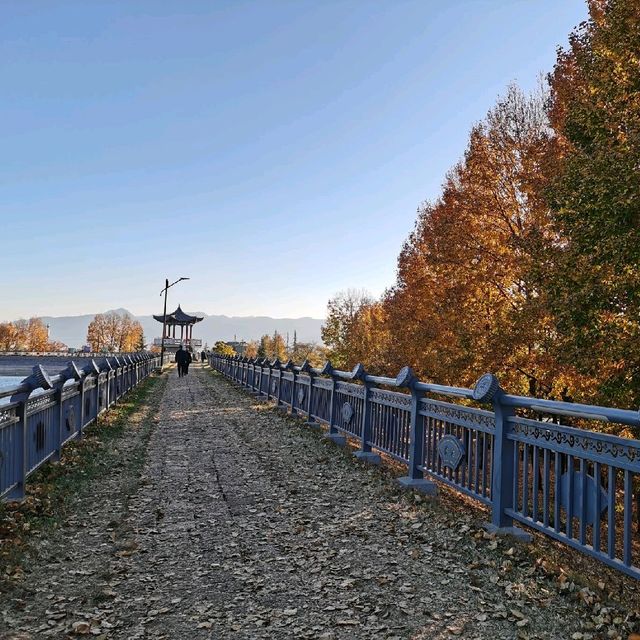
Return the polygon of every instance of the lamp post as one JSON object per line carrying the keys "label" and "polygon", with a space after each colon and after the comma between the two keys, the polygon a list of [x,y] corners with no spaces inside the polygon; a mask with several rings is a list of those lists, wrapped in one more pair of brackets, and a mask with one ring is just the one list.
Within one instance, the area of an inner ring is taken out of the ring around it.
{"label": "lamp post", "polygon": [[165,286],[163,290],[161,290],[160,295],[164,294],[164,301],[163,324],[163,328],[161,344],[161,369],[164,363],[164,358],[165,348],[164,346],[166,330],[166,322],[167,300],[167,296],[168,288],[176,284],[181,281],[191,279],[187,277],[182,277],[170,284],[167,278],[165,281]]}

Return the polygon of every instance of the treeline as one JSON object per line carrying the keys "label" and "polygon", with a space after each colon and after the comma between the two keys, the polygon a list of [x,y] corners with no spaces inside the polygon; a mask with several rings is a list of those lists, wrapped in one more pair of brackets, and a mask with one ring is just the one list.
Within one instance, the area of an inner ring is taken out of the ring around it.
{"label": "treeline", "polygon": [[14,351],[47,352],[66,350],[66,345],[56,341],[49,341],[48,328],[40,318],[33,317],[27,320],[22,319],[11,322],[4,322],[0,323],[0,351]]}
{"label": "treeline", "polygon": [[549,398],[639,406],[640,394],[640,0],[590,0],[588,20],[572,32],[568,49],[559,50],[555,68],[541,89],[528,96],[513,85],[480,123],[473,127],[464,157],[446,176],[440,197],[419,207],[416,225],[399,254],[396,283],[377,301],[358,291],[343,292],[331,300],[322,336],[335,366],[350,367],[360,360],[374,372],[392,375],[409,363],[423,378],[449,384],[470,385],[486,370],[498,375],[504,387],[514,392]]}
{"label": "treeline", "polygon": [[[307,360],[313,366],[321,366],[327,358],[326,349],[313,342],[299,342],[295,331],[293,337],[293,342],[289,344],[288,335],[286,340],[279,332],[275,331],[273,335],[264,334],[259,341],[254,340],[247,343],[244,354],[248,358],[266,358],[270,360],[278,359],[283,363],[292,359],[297,365]],[[214,350],[223,355],[235,355],[235,350],[224,342],[216,342]]]}

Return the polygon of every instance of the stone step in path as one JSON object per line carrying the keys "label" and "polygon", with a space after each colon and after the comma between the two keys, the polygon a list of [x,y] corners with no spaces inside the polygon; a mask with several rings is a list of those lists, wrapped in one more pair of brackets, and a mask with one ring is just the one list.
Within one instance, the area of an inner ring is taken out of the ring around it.
{"label": "stone step in path", "polygon": [[97,491],[92,513],[81,513],[30,563],[25,580],[28,597],[3,601],[5,638],[24,638],[89,636],[112,639],[407,638],[537,638],[606,637],[589,628],[591,609],[585,598],[559,585],[529,561],[527,553],[508,540],[491,540],[467,511],[450,513],[441,501],[431,503],[401,491],[387,472],[366,466],[313,431],[259,403],[201,364],[179,379],[173,370],[159,402],[157,423],[147,444],[141,478],[123,503],[128,487],[113,478]]}

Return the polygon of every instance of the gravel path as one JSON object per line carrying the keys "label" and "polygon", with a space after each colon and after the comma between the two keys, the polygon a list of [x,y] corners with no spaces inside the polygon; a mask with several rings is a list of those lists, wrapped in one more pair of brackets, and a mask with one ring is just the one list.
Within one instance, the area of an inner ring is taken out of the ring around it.
{"label": "gravel path", "polygon": [[[184,379],[172,372],[159,404],[159,417],[149,440],[142,474],[123,506],[118,484],[100,492],[99,509],[82,514],[55,538],[27,570],[25,585],[29,597],[14,598],[4,610],[15,638],[92,636],[106,639],[161,638],[173,639],[346,638],[592,638],[607,637],[606,608],[601,631],[588,629],[593,611],[589,593],[557,584],[507,540],[493,540],[466,513],[449,513],[441,501],[429,502],[400,491],[386,472],[361,464],[319,434],[255,401],[197,364]],[[53,571],[50,566],[53,556],[59,559]]]}

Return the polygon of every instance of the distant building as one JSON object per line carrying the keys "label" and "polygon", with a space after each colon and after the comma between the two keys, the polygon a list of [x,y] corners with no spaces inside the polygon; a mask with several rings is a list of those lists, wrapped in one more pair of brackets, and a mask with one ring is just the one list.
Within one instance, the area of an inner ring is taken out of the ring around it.
{"label": "distant building", "polygon": [[227,341],[226,344],[232,347],[239,356],[243,356],[245,352],[247,346],[247,342],[243,341]]}

